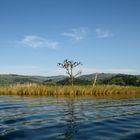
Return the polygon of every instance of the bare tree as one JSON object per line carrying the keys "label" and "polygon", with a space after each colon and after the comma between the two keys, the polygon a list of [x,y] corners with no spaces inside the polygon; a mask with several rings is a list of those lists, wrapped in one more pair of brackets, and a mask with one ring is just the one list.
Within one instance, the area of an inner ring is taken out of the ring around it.
{"label": "bare tree", "polygon": [[73,81],[75,77],[81,74],[81,71],[79,71],[75,74],[73,74],[73,69],[78,66],[83,64],[80,63],[82,62],[77,62],[70,60],[65,59],[63,62],[64,63],[58,63],[57,65],[60,67],[65,69],[67,74],[68,74],[72,87],[73,85]]}

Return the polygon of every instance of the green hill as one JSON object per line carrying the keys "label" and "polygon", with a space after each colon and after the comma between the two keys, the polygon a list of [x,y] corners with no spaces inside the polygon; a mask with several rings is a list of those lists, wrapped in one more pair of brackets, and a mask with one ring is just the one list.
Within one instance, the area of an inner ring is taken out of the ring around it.
{"label": "green hill", "polygon": [[117,74],[119,75],[112,76],[114,77],[107,78],[101,81],[102,84],[106,84],[113,85],[111,84],[116,85],[120,85],[124,86],[128,85],[131,86],[129,85],[134,86],[140,86],[140,77],[139,76],[129,75]]}
{"label": "green hill", "polygon": [[[54,76],[46,77],[48,76],[28,76],[12,74],[0,74],[0,85],[4,85],[19,84],[34,83],[45,84],[49,84],[53,85],[55,84],[66,85],[70,84],[69,81],[66,76],[62,75]],[[127,85],[140,86],[140,75],[134,75],[118,74],[104,73],[100,73],[99,75],[98,73],[97,84],[112,85],[110,84],[119,85]],[[86,75],[82,75],[75,79],[74,80],[74,84],[79,85],[91,85],[93,82],[95,75],[96,74],[90,74]]]}
{"label": "green hill", "polygon": [[49,80],[58,81],[64,79],[65,76],[60,76],[62,75],[58,76],[52,76],[48,77],[42,76],[27,76],[12,74],[0,74],[0,85],[7,85],[12,84],[16,84],[20,83],[18,84],[33,83],[43,83],[45,81]]}
{"label": "green hill", "polygon": [[[107,78],[111,78],[111,77],[116,75],[118,74],[105,73],[99,73],[98,76],[98,80],[102,80]],[[92,80],[94,79],[95,75],[95,73],[92,74],[82,75],[78,77],[78,79],[85,80],[93,81]]]}
{"label": "green hill", "polygon": [[[133,75],[121,74],[110,74],[100,73],[102,74],[98,74],[98,76],[96,84],[101,85],[113,85],[128,86],[140,86],[140,78],[139,74],[138,76]],[[87,75],[83,75],[75,79],[74,80],[74,84],[77,85],[92,85],[92,84],[94,80],[95,74],[91,74]],[[63,79],[63,80],[56,82],[59,84],[66,85],[70,84],[69,80],[67,79]]]}

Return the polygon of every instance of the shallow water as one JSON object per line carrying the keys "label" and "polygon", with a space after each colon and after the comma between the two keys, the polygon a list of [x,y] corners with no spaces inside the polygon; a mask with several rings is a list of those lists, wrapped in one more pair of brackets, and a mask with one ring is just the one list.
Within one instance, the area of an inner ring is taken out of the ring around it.
{"label": "shallow water", "polygon": [[0,140],[59,140],[63,139],[80,140],[139,140],[140,136],[140,98],[114,99],[108,99],[110,98],[103,99],[69,98],[64,98],[42,97],[30,97],[8,96],[0,96]]}

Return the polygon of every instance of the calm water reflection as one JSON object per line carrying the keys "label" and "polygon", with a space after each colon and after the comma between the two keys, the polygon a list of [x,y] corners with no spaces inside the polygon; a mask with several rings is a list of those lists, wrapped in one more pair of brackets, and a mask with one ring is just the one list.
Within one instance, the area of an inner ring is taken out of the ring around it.
{"label": "calm water reflection", "polygon": [[71,98],[62,98],[40,97],[29,97],[7,96],[0,96],[0,140],[57,140],[61,139],[84,140],[125,140],[140,139],[140,98],[114,99],[99,99]]}

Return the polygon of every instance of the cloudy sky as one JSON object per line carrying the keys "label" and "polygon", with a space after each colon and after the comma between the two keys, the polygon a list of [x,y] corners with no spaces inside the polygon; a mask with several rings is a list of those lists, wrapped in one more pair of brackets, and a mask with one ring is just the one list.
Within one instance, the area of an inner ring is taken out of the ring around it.
{"label": "cloudy sky", "polygon": [[140,74],[140,7],[140,0],[0,0],[0,73],[10,73],[32,75],[54,75],[65,74],[62,70],[57,67],[57,63],[62,61],[67,58],[68,59],[82,62],[83,66],[81,68],[84,74],[98,72],[113,73],[117,73]]}

